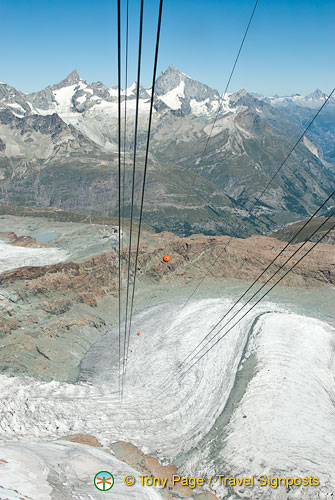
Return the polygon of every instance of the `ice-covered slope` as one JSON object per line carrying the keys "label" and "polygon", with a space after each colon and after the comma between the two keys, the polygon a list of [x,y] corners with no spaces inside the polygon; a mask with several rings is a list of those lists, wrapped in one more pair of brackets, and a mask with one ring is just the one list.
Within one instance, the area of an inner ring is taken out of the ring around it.
{"label": "ice-covered slope", "polygon": [[114,478],[114,485],[109,494],[118,500],[161,500],[161,496],[156,488],[144,488],[138,483],[131,487],[125,486],[124,477],[129,474],[137,476],[137,471],[116,459],[112,454],[98,448],[62,441],[57,442],[26,444],[8,444],[0,446],[0,497],[10,500],[50,500],[54,499],[71,500],[93,500],[102,498],[109,493],[105,492],[98,492],[93,483],[96,473],[105,470],[113,474]]}
{"label": "ice-covered slope", "polygon": [[[314,476],[320,479],[320,487],[310,487],[308,497],[298,488],[294,488],[292,494],[287,498],[326,498],[327,492],[331,491],[335,476],[331,469],[335,463],[334,441],[335,437],[335,411],[334,404],[335,386],[334,375],[335,363],[333,346],[334,338],[334,331],[315,319],[294,315],[270,313],[263,316],[256,325],[253,339],[248,346],[248,356],[256,356],[256,365],[254,377],[250,381],[241,402],[233,413],[227,427],[219,429],[215,442],[208,442],[191,457],[185,467],[188,472],[198,468],[204,468],[207,472],[216,470],[218,463],[226,464],[224,474],[245,476],[264,474],[270,476],[299,477]],[[255,485],[252,498],[263,498],[264,487]],[[228,494],[228,488],[217,487],[220,498]],[[278,498],[278,492],[269,490],[266,498]],[[249,488],[239,488],[241,498]],[[278,488],[284,493],[286,488]]]}
{"label": "ice-covered slope", "polygon": [[[134,330],[141,330],[141,336],[133,335],[130,345],[133,352],[128,359],[124,401],[120,404],[117,393],[118,377],[117,331],[113,331],[92,348],[82,365],[81,382],[75,385],[56,383],[43,383],[28,379],[1,377],[1,406],[0,435],[4,442],[10,440],[49,439],[72,433],[84,432],[93,434],[106,445],[112,441],[122,439],[139,445],[147,452],[184,464],[185,472],[203,476],[210,472],[236,474],[265,473],[287,475],[313,475],[320,478],[321,487],[313,490],[316,496],[307,498],[324,498],[323,493],[333,491],[335,484],[334,462],[335,426],[334,400],[335,396],[333,347],[334,329],[326,323],[282,310],[270,303],[264,304],[247,317],[183,379],[176,382],[169,376],[231,303],[227,300],[205,300],[191,303],[178,317],[178,305],[166,304],[145,310],[134,318]],[[245,352],[249,360],[254,358],[255,366],[245,374],[243,370]],[[244,388],[239,399],[235,398],[237,372]],[[296,487],[286,498],[304,498]],[[169,379],[168,390],[162,390],[161,383]],[[226,492],[221,489],[218,494],[224,498]],[[252,498],[263,498],[264,488],[259,495]]]}
{"label": "ice-covered slope", "polygon": [[11,245],[5,242],[0,240],[0,273],[6,271],[24,266],[38,266],[50,264],[53,264],[64,261],[68,257],[68,253],[64,250],[53,248],[29,248]]}

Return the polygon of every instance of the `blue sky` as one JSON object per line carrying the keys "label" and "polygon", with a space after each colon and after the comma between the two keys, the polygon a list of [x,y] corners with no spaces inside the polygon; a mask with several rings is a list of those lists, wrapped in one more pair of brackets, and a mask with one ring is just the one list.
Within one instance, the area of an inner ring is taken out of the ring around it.
{"label": "blue sky", "polygon": [[[76,67],[83,78],[89,81],[101,81],[109,86],[116,85],[116,0],[1,0],[2,24],[0,34],[2,53],[0,68],[0,80],[26,92],[36,91],[61,80]],[[260,0],[229,91],[235,91],[241,88],[267,95],[299,93],[306,94],[318,87],[328,94],[335,83],[334,46],[335,4],[333,0],[312,1],[306,0]],[[220,91],[224,89],[255,0],[165,0],[158,72],[165,70],[171,63],[190,76]],[[142,82],[143,86],[150,86],[153,56],[153,47],[158,7],[158,0],[145,0],[143,76]],[[136,78],[139,0],[130,0],[130,31],[129,82]]]}

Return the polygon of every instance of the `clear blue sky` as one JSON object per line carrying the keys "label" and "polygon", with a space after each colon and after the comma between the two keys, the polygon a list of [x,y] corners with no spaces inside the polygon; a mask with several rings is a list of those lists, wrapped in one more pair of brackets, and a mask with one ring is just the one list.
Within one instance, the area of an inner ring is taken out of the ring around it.
{"label": "clear blue sky", "polygon": [[[83,78],[89,81],[101,81],[109,86],[116,85],[116,0],[1,0],[1,28],[0,33],[1,49],[0,80],[26,92],[39,90],[50,84],[57,83],[76,67]],[[318,87],[327,93],[335,84],[334,46],[335,0],[259,0],[259,4],[234,76],[229,91],[235,91],[241,88],[267,95],[299,93],[306,94]],[[165,0],[159,62],[159,72],[172,63],[193,78],[203,82],[220,91],[224,88],[255,0]],[[150,86],[158,0],[145,0],[143,86]],[[129,81],[135,80],[136,71],[139,0],[130,0],[130,70]]]}

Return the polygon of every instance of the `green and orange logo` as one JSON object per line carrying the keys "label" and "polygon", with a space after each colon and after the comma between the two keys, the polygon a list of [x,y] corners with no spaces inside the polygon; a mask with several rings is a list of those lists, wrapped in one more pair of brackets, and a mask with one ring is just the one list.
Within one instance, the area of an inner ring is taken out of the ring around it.
{"label": "green and orange logo", "polygon": [[114,483],[114,478],[113,476],[110,472],[106,471],[101,471],[96,474],[96,475],[94,479],[94,484],[97,489],[101,491],[107,491],[109,490],[113,487]]}

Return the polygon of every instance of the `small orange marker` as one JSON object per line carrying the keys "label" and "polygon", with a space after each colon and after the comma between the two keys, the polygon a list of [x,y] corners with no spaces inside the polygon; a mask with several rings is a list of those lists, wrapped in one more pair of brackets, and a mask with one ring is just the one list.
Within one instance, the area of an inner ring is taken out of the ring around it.
{"label": "small orange marker", "polygon": [[142,334],[139,332],[138,331],[137,336],[140,336]]}
{"label": "small orange marker", "polygon": [[168,255],[164,255],[163,258],[164,263],[165,262],[169,262],[170,260],[170,256]]}
{"label": "small orange marker", "polygon": [[130,352],[133,353],[133,351],[134,350],[130,349]]}

